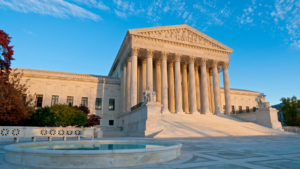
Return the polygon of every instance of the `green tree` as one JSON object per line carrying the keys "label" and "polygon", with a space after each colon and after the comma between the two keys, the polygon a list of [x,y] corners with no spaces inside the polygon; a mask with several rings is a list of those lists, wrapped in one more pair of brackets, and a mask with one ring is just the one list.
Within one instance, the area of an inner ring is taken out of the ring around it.
{"label": "green tree", "polygon": [[300,109],[300,100],[296,100],[298,99],[294,96],[291,98],[281,98],[281,100],[284,105],[281,109],[281,110],[283,113],[284,123],[289,126],[299,126],[300,128],[300,113],[298,109],[299,107]]}
{"label": "green tree", "polygon": [[45,107],[37,109],[30,117],[31,125],[40,126],[54,126],[56,123],[56,116],[55,114],[50,107],[46,106]]}
{"label": "green tree", "polygon": [[82,126],[86,125],[87,121],[87,115],[83,112],[79,110],[77,110],[75,109],[73,117],[73,125],[77,125]]}
{"label": "green tree", "polygon": [[56,104],[51,107],[52,111],[56,113],[55,115],[57,121],[55,122],[59,125],[66,126],[73,125],[77,125],[81,126],[85,125],[87,120],[87,116],[83,111],[75,109],[75,108],[66,104]]}
{"label": "green tree", "polygon": [[74,114],[75,109],[72,107],[68,105],[64,104],[56,104],[57,105],[53,105],[51,108],[56,114],[57,123],[58,125],[67,126],[71,125],[75,122],[73,122]]}

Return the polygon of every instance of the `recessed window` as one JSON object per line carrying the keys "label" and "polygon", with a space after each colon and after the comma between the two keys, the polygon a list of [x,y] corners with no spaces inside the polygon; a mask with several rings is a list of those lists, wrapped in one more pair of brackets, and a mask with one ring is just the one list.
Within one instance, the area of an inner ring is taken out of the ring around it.
{"label": "recessed window", "polygon": [[232,106],[232,113],[235,113],[235,108],[236,107]]}
{"label": "recessed window", "polygon": [[115,110],[115,99],[109,99],[109,110],[111,111]]}
{"label": "recessed window", "polygon": [[109,125],[114,125],[114,120],[109,120]]}
{"label": "recessed window", "polygon": [[239,113],[242,113],[242,106],[239,106]]}
{"label": "recessed window", "polygon": [[67,96],[67,103],[69,106],[73,106],[74,97],[72,96]]}
{"label": "recessed window", "polygon": [[88,97],[82,97],[82,100],[81,105],[86,106],[84,107],[88,107]]}
{"label": "recessed window", "polygon": [[226,111],[226,107],[227,106],[223,105],[223,112],[225,115]]}
{"label": "recessed window", "polygon": [[246,106],[246,112],[249,113],[250,112],[249,107],[250,106]]}
{"label": "recessed window", "polygon": [[257,111],[256,110],[256,107],[253,107],[253,112]]}
{"label": "recessed window", "polygon": [[52,95],[52,99],[51,104],[52,106],[56,104],[58,104],[58,100],[59,96],[57,95]]}
{"label": "recessed window", "polygon": [[96,98],[95,106],[95,110],[101,110],[102,108],[102,98]]}
{"label": "recessed window", "polygon": [[42,107],[43,99],[43,95],[36,95],[36,107]]}

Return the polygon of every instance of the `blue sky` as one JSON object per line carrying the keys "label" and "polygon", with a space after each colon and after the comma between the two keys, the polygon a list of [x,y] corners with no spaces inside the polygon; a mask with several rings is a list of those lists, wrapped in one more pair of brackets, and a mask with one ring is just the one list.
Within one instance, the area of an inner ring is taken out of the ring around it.
{"label": "blue sky", "polygon": [[13,58],[17,59],[11,63],[13,68],[27,68],[90,74],[107,75],[125,35],[128,29],[183,24],[187,24],[228,46],[234,50],[229,70],[230,84],[232,88],[246,89],[265,93],[271,105],[279,103],[281,97],[290,97],[294,95],[300,98],[299,79],[300,47],[300,0],[236,0],[232,1],[220,0],[205,0],[201,1],[189,0],[151,0],[137,1],[115,0],[11,0],[0,0],[0,29],[8,33],[12,38],[15,54]]}

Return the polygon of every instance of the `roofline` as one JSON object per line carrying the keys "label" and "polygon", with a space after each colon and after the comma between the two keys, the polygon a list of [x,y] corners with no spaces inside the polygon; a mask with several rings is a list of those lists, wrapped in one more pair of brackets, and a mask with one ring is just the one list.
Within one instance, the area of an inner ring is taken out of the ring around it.
{"label": "roofline", "polygon": [[61,74],[70,75],[85,76],[91,76],[101,78],[114,79],[118,79],[120,78],[109,76],[96,75],[90,74],[75,73],[67,72],[54,71],[44,70],[35,69],[23,68],[13,68],[13,70],[17,70],[26,71],[26,70],[39,72],[52,73]]}

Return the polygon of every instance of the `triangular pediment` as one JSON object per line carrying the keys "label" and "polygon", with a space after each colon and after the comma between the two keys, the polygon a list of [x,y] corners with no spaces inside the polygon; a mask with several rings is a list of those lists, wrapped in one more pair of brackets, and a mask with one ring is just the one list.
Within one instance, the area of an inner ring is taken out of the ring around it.
{"label": "triangular pediment", "polygon": [[133,34],[148,37],[172,41],[189,44],[203,47],[208,48],[226,51],[231,53],[233,51],[232,49],[213,39],[199,31],[185,24],[186,25],[165,26],[160,27],[156,27],[137,29],[133,29],[129,30],[129,34]]}

